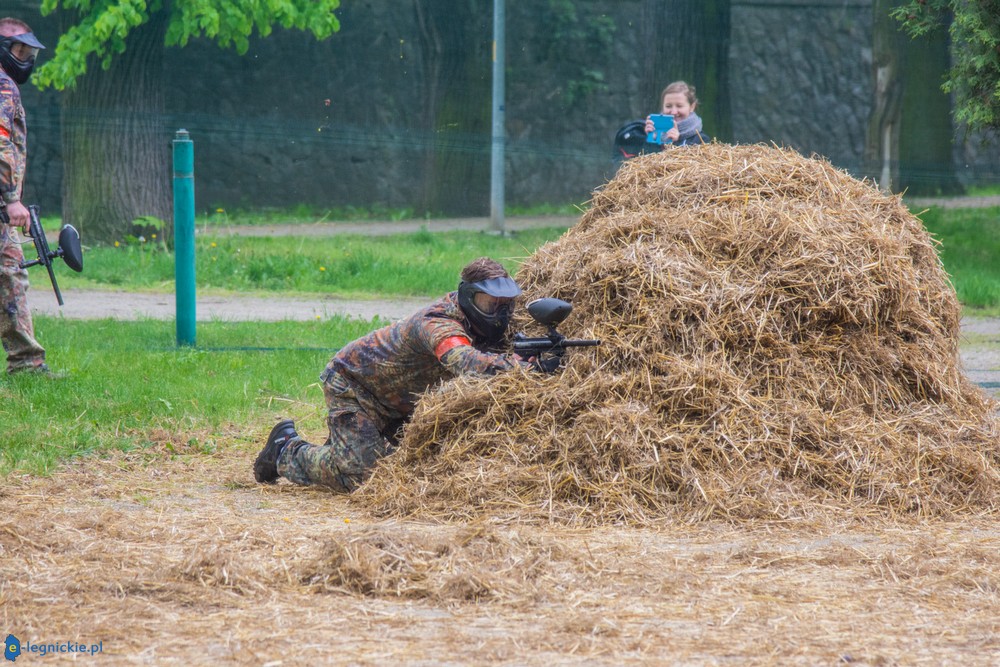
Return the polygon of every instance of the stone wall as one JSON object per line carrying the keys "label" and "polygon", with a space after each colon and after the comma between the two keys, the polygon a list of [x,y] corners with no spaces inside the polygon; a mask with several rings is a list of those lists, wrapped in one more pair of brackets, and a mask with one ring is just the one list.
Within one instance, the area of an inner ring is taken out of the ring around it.
{"label": "stone wall", "polygon": [[770,142],[792,147],[806,154],[815,153],[826,156],[836,165],[856,173],[860,173],[867,125],[872,103],[872,9],[870,0],[734,0],[732,4],[732,24],[730,64],[733,140],[741,143]]}

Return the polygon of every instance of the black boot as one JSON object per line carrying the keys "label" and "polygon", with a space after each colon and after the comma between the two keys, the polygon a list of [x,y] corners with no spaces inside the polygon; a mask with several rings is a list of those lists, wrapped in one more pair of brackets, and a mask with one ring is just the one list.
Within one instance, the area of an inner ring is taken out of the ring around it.
{"label": "black boot", "polygon": [[296,431],[292,420],[283,420],[274,426],[263,449],[258,456],[254,464],[254,475],[257,483],[274,483],[279,476],[277,469],[277,461],[285,446],[289,440],[299,437]]}

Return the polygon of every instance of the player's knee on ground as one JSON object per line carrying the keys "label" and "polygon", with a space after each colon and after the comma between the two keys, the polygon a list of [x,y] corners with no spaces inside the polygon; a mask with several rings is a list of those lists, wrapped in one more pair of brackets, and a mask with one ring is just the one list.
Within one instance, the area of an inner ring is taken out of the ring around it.
{"label": "player's knee on ground", "polygon": [[292,451],[285,452],[279,462],[279,474],[293,482],[302,485],[319,485],[343,492],[351,492],[365,481],[378,460],[391,452],[393,448],[382,435],[373,422],[360,411],[340,411],[329,415],[330,437],[322,447],[303,443]]}

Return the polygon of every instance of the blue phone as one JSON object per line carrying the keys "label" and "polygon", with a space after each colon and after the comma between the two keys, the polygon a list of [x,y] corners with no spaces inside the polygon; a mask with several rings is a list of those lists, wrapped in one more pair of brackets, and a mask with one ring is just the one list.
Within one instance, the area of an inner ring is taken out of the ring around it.
{"label": "blue phone", "polygon": [[647,142],[658,144],[673,143],[666,136],[667,132],[674,127],[674,119],[673,115],[653,114],[650,117],[654,125],[654,131],[647,134]]}

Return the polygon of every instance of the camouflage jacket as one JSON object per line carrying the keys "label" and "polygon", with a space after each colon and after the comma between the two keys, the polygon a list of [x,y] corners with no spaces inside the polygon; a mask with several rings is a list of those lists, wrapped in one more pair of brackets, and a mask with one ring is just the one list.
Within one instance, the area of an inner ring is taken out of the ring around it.
{"label": "camouflage jacket", "polygon": [[418,395],[433,385],[459,375],[472,373],[490,375],[527,364],[511,354],[497,354],[475,344],[469,324],[457,302],[457,292],[452,292],[437,302],[389,326],[382,328],[348,344],[333,357],[320,378],[326,383],[337,372],[374,401],[385,416],[392,419],[406,418],[413,412]]}
{"label": "camouflage jacket", "polygon": [[0,68],[0,196],[6,204],[20,200],[21,188],[24,176],[26,160],[26,137],[27,131],[25,115],[19,89],[14,81]]}

